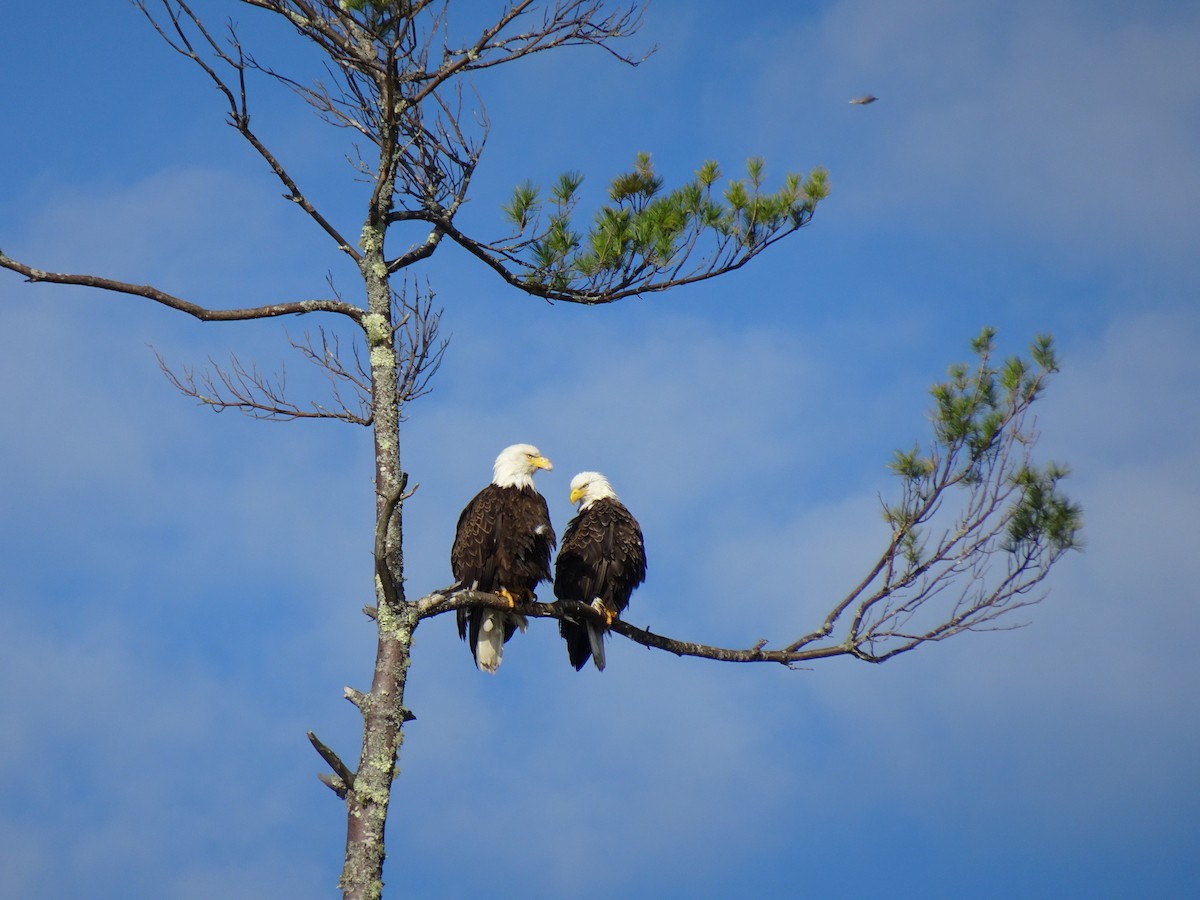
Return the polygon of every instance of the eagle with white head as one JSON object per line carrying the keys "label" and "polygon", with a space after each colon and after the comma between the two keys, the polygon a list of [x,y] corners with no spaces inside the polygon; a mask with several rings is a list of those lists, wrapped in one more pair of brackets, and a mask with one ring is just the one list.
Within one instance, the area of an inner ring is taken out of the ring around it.
{"label": "eagle with white head", "polygon": [[[579,505],[579,510],[566,529],[556,563],[554,591],[557,598],[575,600],[592,606],[603,614],[609,626],[627,607],[633,590],[645,580],[646,554],[641,526],[620,500],[607,479],[598,472],[581,472],[573,478],[570,487],[570,503]],[[566,643],[571,664],[580,671],[591,657],[598,671],[605,668],[604,638],[608,628],[596,622],[561,619],[560,632]]]}
{"label": "eagle with white head", "polygon": [[[557,543],[545,499],[534,487],[533,476],[538,469],[551,470],[553,464],[531,444],[515,444],[504,449],[495,460],[493,481],[469,502],[460,515],[451,554],[451,566],[457,589],[472,589],[505,597],[510,602],[532,600],[538,583],[551,580],[551,555]],[[494,675],[501,663],[503,647],[519,627],[523,632],[527,624],[523,615],[510,611],[475,607],[456,610],[459,636],[468,642],[478,668]]]}

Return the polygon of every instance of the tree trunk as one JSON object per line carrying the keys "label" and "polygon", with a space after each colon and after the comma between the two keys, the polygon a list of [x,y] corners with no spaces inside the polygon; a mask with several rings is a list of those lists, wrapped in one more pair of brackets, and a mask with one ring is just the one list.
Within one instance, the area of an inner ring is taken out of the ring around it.
{"label": "tree trunk", "polygon": [[397,360],[391,315],[391,291],[383,259],[383,231],[369,223],[363,232],[363,276],[366,284],[369,314],[362,320],[370,353],[373,427],[376,464],[376,507],[375,580],[378,636],[376,660],[370,693],[366,695],[347,689],[347,697],[362,710],[364,725],[361,755],[352,785],[347,792],[347,835],[345,863],[339,883],[347,900],[372,900],[381,896],[386,819],[404,722],[411,716],[402,705],[413,634],[419,618],[416,606],[405,602],[403,584],[402,507],[406,478],[400,466]]}
{"label": "tree trunk", "polygon": [[381,603],[379,614],[379,635],[375,670],[371,694],[355,698],[364,715],[364,733],[361,756],[353,786],[347,794],[348,823],[345,863],[339,883],[347,900],[375,900],[381,896],[384,856],[384,835],[390,795],[404,722],[408,715],[402,704],[412,638],[417,618],[416,609],[408,605],[394,614],[385,612]]}

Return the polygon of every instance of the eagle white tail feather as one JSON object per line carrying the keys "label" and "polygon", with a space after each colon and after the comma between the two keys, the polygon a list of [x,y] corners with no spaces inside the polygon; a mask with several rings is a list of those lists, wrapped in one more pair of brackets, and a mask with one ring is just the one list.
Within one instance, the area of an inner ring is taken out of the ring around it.
{"label": "eagle white tail feather", "polygon": [[604,649],[604,631],[591,623],[587,623],[587,631],[594,663],[598,671],[603,671],[606,664]]}
{"label": "eagle white tail feather", "polygon": [[501,664],[504,640],[504,613],[496,610],[485,610],[481,619],[475,651],[477,665],[482,670],[494,675]]}

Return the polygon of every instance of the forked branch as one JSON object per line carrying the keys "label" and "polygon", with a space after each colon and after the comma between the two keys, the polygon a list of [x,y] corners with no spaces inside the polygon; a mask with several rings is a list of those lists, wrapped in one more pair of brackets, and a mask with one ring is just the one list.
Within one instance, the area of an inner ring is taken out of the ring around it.
{"label": "forked branch", "polygon": [[[158,351],[154,350],[160,369],[174,388],[218,412],[234,408],[253,418],[277,421],[288,421],[298,419],[333,419],[364,426],[372,424],[368,406],[361,399],[355,411],[345,405],[335,387],[333,394],[337,407],[333,409],[314,402],[305,408],[288,399],[286,368],[282,366],[274,376],[263,373],[256,364],[245,365],[236,354],[231,353],[229,363],[222,365],[210,357],[206,368],[183,367],[178,370],[172,369]],[[336,373],[327,364],[331,377]]]}

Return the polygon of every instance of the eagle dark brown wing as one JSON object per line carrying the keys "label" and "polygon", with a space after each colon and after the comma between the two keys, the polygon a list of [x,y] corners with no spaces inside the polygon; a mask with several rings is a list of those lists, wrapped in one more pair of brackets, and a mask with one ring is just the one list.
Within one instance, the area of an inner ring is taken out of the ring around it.
{"label": "eagle dark brown wing", "polygon": [[[615,618],[627,608],[633,590],[645,580],[646,556],[642,531],[637,521],[621,502],[612,498],[600,498],[582,510],[568,525],[557,560],[554,587],[556,597],[591,604],[597,599]],[[594,622],[579,623],[560,619],[560,633],[566,642],[571,663],[579,671],[591,656],[599,669],[603,670],[602,634]]]}
{"label": "eagle dark brown wing", "polygon": [[[460,515],[451,552],[451,568],[457,587],[472,588],[491,593],[507,590],[513,597],[525,599],[531,598],[538,583],[551,579],[551,557],[556,541],[545,499],[533,488],[502,487],[490,483],[470,501]],[[482,621],[488,610],[469,608],[456,611],[459,636],[468,641],[474,655]],[[504,641],[512,638],[520,618],[509,614],[504,621]]]}

